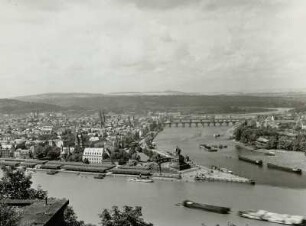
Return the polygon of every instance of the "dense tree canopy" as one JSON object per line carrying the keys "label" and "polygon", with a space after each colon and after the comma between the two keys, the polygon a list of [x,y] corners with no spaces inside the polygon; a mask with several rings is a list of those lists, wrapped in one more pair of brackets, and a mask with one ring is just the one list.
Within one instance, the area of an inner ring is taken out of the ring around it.
{"label": "dense tree canopy", "polygon": [[234,132],[234,136],[236,140],[253,145],[259,137],[265,137],[269,140],[268,142],[267,149],[281,149],[291,151],[306,151],[306,134],[301,132],[300,132],[295,136],[284,135],[287,133],[280,133],[281,130],[268,127],[257,127],[253,125],[250,126],[248,123],[244,123],[238,126]]}
{"label": "dense tree canopy", "polygon": [[112,210],[110,210],[104,209],[104,210],[99,216],[101,220],[101,225],[104,226],[154,226],[152,225],[154,224],[145,222],[142,217],[142,208],[138,206],[134,208],[129,206],[124,206],[122,212],[117,206],[113,206]]}
{"label": "dense tree canopy", "polygon": [[15,211],[13,207],[8,206],[1,202],[2,198],[0,196],[0,226],[17,226],[18,220],[19,220],[19,216],[17,212]]}
{"label": "dense tree canopy", "polygon": [[40,188],[36,189],[31,188],[32,183],[31,178],[31,176],[26,176],[24,170],[11,168],[9,167],[4,167],[2,168],[3,174],[3,176],[0,183],[0,196],[5,198],[16,199],[44,199],[47,195],[46,191],[44,191]]}

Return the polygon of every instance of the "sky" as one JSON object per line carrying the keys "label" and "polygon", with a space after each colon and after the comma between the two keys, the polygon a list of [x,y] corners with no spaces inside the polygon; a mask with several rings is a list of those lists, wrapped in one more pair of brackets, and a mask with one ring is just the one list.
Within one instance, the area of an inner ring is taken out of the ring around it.
{"label": "sky", "polygon": [[187,92],[213,93],[277,91],[288,90],[306,90],[306,1],[274,0],[123,0],[0,0],[0,98],[53,92],[75,92],[98,93],[123,92],[143,92],[173,90]]}

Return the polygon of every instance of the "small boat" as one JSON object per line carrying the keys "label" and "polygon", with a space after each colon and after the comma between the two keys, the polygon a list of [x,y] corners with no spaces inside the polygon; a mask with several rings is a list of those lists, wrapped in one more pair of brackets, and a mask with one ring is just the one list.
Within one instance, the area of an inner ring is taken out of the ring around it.
{"label": "small boat", "polygon": [[217,152],[219,150],[216,148],[212,148],[206,151],[210,152]]}
{"label": "small boat", "polygon": [[217,147],[219,146],[215,145],[210,145],[204,144],[200,144],[200,148],[204,148],[206,151],[210,152],[214,152],[218,151]]}
{"label": "small boat", "polygon": [[199,147],[201,148],[210,149],[212,147],[210,145],[204,144],[200,144]]}
{"label": "small boat", "polygon": [[54,175],[58,173],[58,171],[56,170],[51,170],[47,171],[47,174],[50,175]]}
{"label": "small boat", "polygon": [[302,226],[306,225],[306,221],[304,217],[302,216],[297,216],[293,215],[283,214],[274,213],[263,210],[248,210],[246,211],[240,211],[239,210],[238,215],[245,218],[263,221],[274,223],[289,225],[293,225],[298,226],[298,225]]}
{"label": "small boat", "polygon": [[186,200],[182,202],[182,204],[184,207],[198,209],[207,211],[212,212],[223,214],[229,214],[229,213],[231,209],[227,207],[223,207],[211,205],[203,204],[194,202],[189,200]]}
{"label": "small boat", "polygon": [[213,135],[215,138],[220,137],[220,134],[215,134]]}
{"label": "small boat", "polygon": [[220,171],[226,173],[233,174],[233,171],[229,170],[225,168],[220,168]]}
{"label": "small boat", "polygon": [[251,163],[256,165],[261,166],[263,165],[263,161],[261,160],[254,160],[246,157],[240,156],[238,156],[238,159],[245,162]]}
{"label": "small boat", "polygon": [[301,175],[302,174],[302,170],[298,168],[294,168],[282,166],[270,163],[267,163],[267,167],[273,169],[275,169],[288,172],[299,174]]}
{"label": "small boat", "polygon": [[95,179],[104,179],[105,175],[106,174],[97,174],[99,175],[95,175],[94,178]]}
{"label": "small boat", "polygon": [[275,152],[273,151],[269,151],[264,153],[266,154],[264,155],[271,156],[275,156]]}
{"label": "small boat", "polygon": [[142,178],[136,177],[138,178],[132,178],[128,181],[136,182],[149,183],[153,183],[154,181],[152,179],[148,178]]}

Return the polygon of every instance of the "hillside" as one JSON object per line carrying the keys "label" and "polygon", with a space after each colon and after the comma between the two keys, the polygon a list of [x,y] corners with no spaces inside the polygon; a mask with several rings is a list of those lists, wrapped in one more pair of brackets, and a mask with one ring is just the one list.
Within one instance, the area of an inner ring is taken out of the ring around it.
{"label": "hillside", "polygon": [[17,99],[24,101],[51,104],[57,105],[68,108],[72,106],[77,106],[86,109],[90,109],[94,110],[99,109],[103,109],[107,111],[122,112],[130,111],[135,112],[158,111],[179,111],[187,113],[193,112],[210,113],[238,113],[259,112],[267,109],[267,108],[290,107],[294,108],[300,106],[304,106],[306,101],[302,98],[282,96],[265,96],[243,95],[170,95],[138,95],[124,95],[117,94],[113,95],[93,94],[71,94],[46,94],[30,96],[20,97]]}
{"label": "hillside", "polygon": [[12,114],[27,113],[35,111],[43,112],[54,111],[59,111],[64,110],[64,108],[56,105],[41,103],[28,102],[11,99],[0,99],[0,113],[5,114]]}

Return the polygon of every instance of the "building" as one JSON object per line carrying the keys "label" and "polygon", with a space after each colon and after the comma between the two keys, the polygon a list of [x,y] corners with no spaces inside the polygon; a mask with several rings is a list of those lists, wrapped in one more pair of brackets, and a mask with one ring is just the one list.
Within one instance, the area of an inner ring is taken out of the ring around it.
{"label": "building", "polygon": [[53,126],[44,126],[40,128],[40,129],[42,133],[43,134],[47,135],[48,134],[52,134],[53,130]]}
{"label": "building", "polygon": [[301,128],[302,130],[306,130],[306,123],[303,119],[301,122]]}
{"label": "building", "polygon": [[260,137],[256,140],[255,145],[257,148],[261,148],[265,149],[267,148],[269,144],[269,140],[263,137]]}
{"label": "building", "polygon": [[102,163],[103,159],[103,156],[104,148],[85,148],[85,151],[84,149],[82,160],[84,161],[86,159],[91,163]]}
{"label": "building", "polygon": [[11,149],[10,149],[4,148],[6,149],[0,149],[0,157],[3,158],[9,158],[13,157],[13,151],[12,153]]}
{"label": "building", "polygon": [[27,159],[29,159],[31,157],[30,150],[24,149],[17,149],[14,153],[14,158]]}

